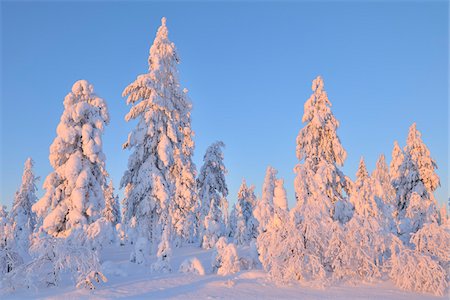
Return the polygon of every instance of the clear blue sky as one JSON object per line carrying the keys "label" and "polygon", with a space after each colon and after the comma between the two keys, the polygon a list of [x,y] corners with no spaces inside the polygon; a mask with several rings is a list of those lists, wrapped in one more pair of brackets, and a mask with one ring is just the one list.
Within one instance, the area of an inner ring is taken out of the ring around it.
{"label": "clear blue sky", "polygon": [[41,197],[43,180],[51,170],[48,160],[49,147],[53,140],[63,107],[63,100],[76,80],[85,79],[93,84],[97,93],[107,101],[112,121],[104,136],[104,151],[107,157],[107,167],[117,188],[130,152],[120,149],[133,125],[126,123],[123,118],[129,108],[121,96],[122,90],[140,74],[146,72],[148,52],[162,17],[166,15],[170,38],[176,45],[182,61],[179,70],[183,86],[189,89],[194,108],[192,115],[196,146],[194,159],[199,170],[204,150],[213,141],[222,140],[226,143],[225,162],[228,169],[229,199],[233,203],[242,178],[255,185],[259,196],[267,164],[274,166],[285,180],[291,208],[293,204],[293,168],[297,162],[295,154],[295,139],[302,124],[303,104],[311,93],[311,81],[318,75],[323,75],[335,115],[342,125],[337,132],[348,154],[343,171],[353,179],[361,155],[365,157],[371,172],[380,153],[386,154],[389,162],[394,139],[404,146],[409,125],[415,122],[438,165],[442,186],[435,194],[442,204],[448,196],[448,29],[448,1],[430,2],[372,2],[363,4],[350,1],[343,2],[219,3],[193,2],[144,3],[106,2],[21,2],[15,3],[2,1],[1,6],[2,39],[1,92],[1,184],[0,201],[9,206],[19,185],[24,161],[29,155],[35,159]]}

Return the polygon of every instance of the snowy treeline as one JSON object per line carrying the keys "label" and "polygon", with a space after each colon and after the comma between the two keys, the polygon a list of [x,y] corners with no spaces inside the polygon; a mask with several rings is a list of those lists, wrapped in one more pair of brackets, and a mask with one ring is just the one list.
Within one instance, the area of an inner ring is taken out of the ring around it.
{"label": "snowy treeline", "polygon": [[[339,281],[363,281],[368,282],[388,277],[401,288],[443,295],[448,287],[449,270],[450,234],[445,208],[439,211],[432,192],[439,186],[439,179],[435,172],[436,166],[414,123],[410,128],[406,144],[402,150],[395,141],[390,169],[383,154],[378,160],[375,169],[370,176],[362,157],[354,183],[337,168],[343,165],[346,155],[336,132],[339,124],[331,112],[331,104],[324,89],[323,78],[317,77],[313,82],[313,95],[306,101],[303,120],[306,124],[297,137],[297,155],[300,162],[295,168],[297,175],[295,180],[296,206],[288,212],[285,208],[275,205],[271,219],[258,236],[257,241],[261,261],[270,278],[279,283],[295,281],[316,285],[324,285]],[[266,180],[274,176],[269,168]],[[265,200],[258,205],[270,207]]]}
{"label": "snowy treeline", "polygon": [[[191,102],[179,82],[177,66],[180,61],[174,44],[169,39],[165,17],[150,49],[147,73],[138,76],[123,92],[130,109],[124,120],[137,122],[122,148],[131,150],[127,168],[119,185],[126,193],[120,204],[106,169],[106,158],[102,148],[102,135],[109,122],[107,103],[95,94],[92,85],[84,80],[77,81],[64,100],[64,110],[56,130],[57,135],[50,148],[49,160],[53,170],[44,181],[45,196],[38,198],[32,159],[26,159],[21,185],[17,192],[10,212],[0,206],[0,255],[1,289],[12,291],[21,288],[57,286],[62,275],[68,273],[77,287],[95,288],[94,282],[107,281],[101,270],[100,250],[104,247],[133,246],[129,261],[148,267],[151,272],[173,272],[171,261],[173,247],[192,245],[212,250],[211,271],[220,275],[226,275],[250,268],[264,268],[270,279],[279,284],[294,282],[322,286],[340,282],[368,282],[389,278],[401,288],[443,295],[448,288],[450,252],[450,226],[445,206],[439,209],[433,193],[440,184],[435,170],[437,166],[414,123],[410,128],[406,144],[402,149],[395,141],[389,167],[385,155],[380,155],[374,171],[370,174],[362,157],[354,182],[340,170],[347,155],[337,133],[339,123],[331,111],[331,104],[320,76],[313,80],[311,97],[306,101],[302,120],[305,124],[297,136],[296,152],[299,163],[294,167],[296,205],[289,210],[284,181],[273,167],[267,167],[261,197],[255,196],[255,187],[243,181],[230,212],[223,150],[226,145],[219,140],[208,147],[198,174],[192,158],[194,153],[194,133],[191,127]],[[205,275],[205,269],[197,258],[192,257],[185,260],[179,268],[179,272]],[[239,257],[239,249],[250,249],[251,257]]]}

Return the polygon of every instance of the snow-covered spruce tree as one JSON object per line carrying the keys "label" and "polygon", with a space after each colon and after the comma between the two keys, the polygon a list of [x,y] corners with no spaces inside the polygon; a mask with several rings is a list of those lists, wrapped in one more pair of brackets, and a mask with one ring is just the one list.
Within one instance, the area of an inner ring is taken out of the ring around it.
{"label": "snow-covered spruce tree", "polygon": [[255,206],[256,202],[256,197],[254,193],[254,185],[248,187],[244,178],[241,185],[238,193],[238,197],[234,212],[235,214],[236,226],[234,234],[234,240],[237,245],[249,245],[252,239],[256,239],[258,232],[258,222],[253,214],[253,210]]}
{"label": "snow-covered spruce tree", "polygon": [[377,161],[375,170],[373,171],[371,176],[372,180],[372,188],[375,198],[378,207],[380,212],[379,220],[382,227],[390,231],[395,232],[396,230],[395,222],[393,217],[394,215],[394,209],[396,208],[395,201],[395,191],[392,185],[392,181],[389,172],[389,168],[386,163],[385,157],[382,153]]}
{"label": "snow-covered spruce tree", "polygon": [[161,239],[162,228],[165,221],[160,218],[171,216],[175,243],[193,240],[193,227],[196,205],[195,168],[192,162],[192,153],[194,146],[192,139],[193,133],[190,127],[190,118],[191,104],[187,98],[187,91],[181,89],[178,77],[177,65],[179,61],[174,45],[168,38],[168,31],[164,17],[150,50],[149,60],[149,72],[138,76],[136,80],[124,89],[123,96],[127,98],[127,104],[132,106],[129,112],[125,117],[126,121],[137,120],[137,126],[129,135],[124,147],[133,151],[128,160],[128,167],[121,181],[121,187],[125,187],[124,210],[123,222],[131,229],[131,220],[135,220],[136,239],[145,238],[151,247],[147,252],[155,251],[157,246]]}
{"label": "snow-covered spruce tree", "polygon": [[262,189],[262,197],[257,202],[254,211],[255,218],[258,220],[259,226],[259,232],[264,232],[268,222],[270,222],[273,215],[274,206],[273,202],[277,170],[270,166],[267,166],[266,172],[264,181]]}
{"label": "snow-covered spruce tree", "polygon": [[3,275],[11,272],[16,270],[23,263],[23,259],[19,253],[17,243],[15,243],[14,236],[13,227],[8,217],[8,213],[5,206],[0,205],[0,276],[0,283],[1,283]]}
{"label": "snow-covered spruce tree", "polygon": [[239,257],[238,256],[236,246],[232,243],[227,244],[225,237],[221,237],[217,242],[214,248],[212,255],[211,263],[213,272],[219,275],[224,276],[238,272],[240,269]]}
{"label": "snow-covered spruce tree", "polygon": [[306,268],[302,269],[302,261],[311,259],[304,256],[304,248],[303,241],[300,237],[292,219],[291,219],[287,210],[287,202],[281,178],[275,181],[274,192],[275,196],[273,200],[273,214],[267,222],[266,229],[257,236],[257,249],[259,254],[259,258],[265,270],[268,272],[269,276],[274,282],[282,284],[295,280],[299,280],[310,275],[310,271],[314,270],[315,256],[311,261],[311,269]]}
{"label": "snow-covered spruce tree", "polygon": [[87,238],[84,230],[80,228],[75,228],[67,238],[56,238],[43,232],[40,237],[39,243],[35,243],[31,245],[30,250],[34,258],[30,263],[23,264],[5,276],[4,281],[8,290],[11,291],[22,290],[28,288],[38,289],[53,286],[58,286],[63,276],[69,275],[77,288],[82,288],[95,289],[94,282],[107,281],[106,277],[100,272],[101,267],[98,256],[96,251],[92,251],[90,240]]}
{"label": "snow-covered spruce tree", "polygon": [[365,165],[364,159],[361,157],[358,169],[356,175],[356,179],[353,186],[353,190],[351,193],[350,200],[355,208],[355,213],[364,216],[371,216],[376,217],[380,214],[376,203],[372,186],[372,182]]}
{"label": "snow-covered spruce tree", "polygon": [[395,141],[391,156],[391,159],[389,173],[391,179],[391,183],[394,184],[394,183],[400,176],[400,167],[403,162],[404,158],[403,150],[400,147],[397,141]]}
{"label": "snow-covered spruce tree", "polygon": [[[370,281],[381,276],[380,269],[385,257],[386,251],[388,247],[388,242],[385,237],[389,232],[389,228],[385,228],[380,224],[383,219],[383,215],[376,202],[371,179],[368,173],[363,159],[361,159],[359,166],[350,199],[355,207],[355,212],[351,220],[345,224],[345,237],[347,250],[343,254],[348,255],[343,259],[345,263],[340,270],[336,270],[332,277],[347,280],[352,280],[357,279],[365,281]],[[341,275],[346,274],[347,278]],[[341,272],[343,268],[346,272]]]}
{"label": "snow-covered spruce tree", "polygon": [[7,234],[9,229],[7,228],[10,227],[10,223],[8,218],[8,214],[6,206],[2,205],[0,205],[0,248],[4,247],[6,245],[8,237]]}
{"label": "snow-covered spruce tree", "polygon": [[119,203],[118,196],[115,194],[112,180],[110,180],[108,185],[106,189],[105,190],[105,207],[103,211],[103,214],[104,218],[114,226],[119,223],[120,223],[121,220]]}
{"label": "snow-covered spruce tree", "polygon": [[[303,162],[294,167],[297,174],[295,181],[295,189],[297,201],[300,207],[305,202],[309,202],[314,201],[325,208],[334,219],[338,219],[345,222],[349,217],[346,209],[347,205],[341,205],[336,203],[345,201],[343,191],[347,186],[345,175],[337,167],[342,166],[346,157],[346,153],[341,144],[336,132],[339,124],[331,111],[331,103],[324,89],[323,79],[319,76],[312,82],[312,89],[313,93],[304,106],[304,114],[301,122],[306,123],[305,127],[301,129],[297,137],[297,147],[296,151],[298,160]],[[336,204],[340,208],[335,212]]]}
{"label": "snow-covered spruce tree", "polygon": [[205,249],[209,249],[213,247],[221,236],[224,236],[226,232],[226,227],[223,220],[221,211],[220,206],[216,204],[216,199],[212,198],[211,202],[209,214],[204,217],[203,222],[203,226],[202,235],[203,237],[201,246]]}
{"label": "snow-covered spruce tree", "polygon": [[391,252],[389,276],[396,286],[406,290],[431,293],[436,295],[443,296],[448,286],[448,272],[440,265],[438,261],[432,258],[432,257],[421,251],[425,249],[419,247],[419,249],[413,250],[406,247],[402,241],[396,236],[392,234]]}
{"label": "snow-covered spruce tree", "polygon": [[[47,177],[44,183],[45,194],[32,208],[39,220],[33,239],[32,248],[38,250],[32,251],[33,260],[32,264],[39,269],[41,263],[47,265],[50,269],[59,270],[67,265],[76,280],[77,286],[81,286],[79,282],[90,282],[97,278],[98,273],[103,277],[99,271],[99,265],[92,262],[98,260],[97,251],[93,251],[93,243],[88,236],[91,231],[97,228],[96,222],[101,219],[105,203],[104,191],[106,184],[105,156],[102,150],[102,135],[105,127],[109,122],[109,116],[105,101],[97,96],[94,92],[93,86],[83,79],[73,84],[72,91],[64,98],[64,111],[57,129],[57,136],[50,148],[49,160],[54,170]],[[49,257],[47,250],[53,247],[52,244],[65,249],[63,254],[60,250],[54,251],[55,255]],[[25,267],[21,272],[30,272]],[[70,261],[65,261],[67,256]],[[72,256],[77,259],[71,260]]]}
{"label": "snow-covered spruce tree", "polygon": [[228,195],[228,190],[225,179],[226,169],[223,162],[224,157],[221,149],[225,146],[223,142],[216,142],[208,147],[203,159],[204,163],[200,171],[197,181],[198,193],[200,201],[200,205],[198,215],[198,219],[201,224],[200,230],[202,241],[202,247],[206,249],[212,248],[220,237],[225,235],[227,230],[227,219],[228,211],[223,209],[228,209],[228,204],[226,198]]}
{"label": "snow-covered spruce tree", "polygon": [[295,183],[295,189],[297,202],[296,206],[291,212],[291,224],[283,222],[282,232],[287,235],[285,239],[279,243],[279,249],[290,263],[283,264],[278,273],[283,282],[291,280],[304,281],[313,281],[320,286],[326,282],[326,272],[330,268],[329,261],[325,255],[333,230],[333,218],[343,223],[348,221],[352,213],[351,205],[344,197],[343,192],[350,186],[342,172],[338,169],[338,165],[342,165],[347,154],[340,143],[336,130],[339,124],[331,112],[331,104],[323,87],[323,79],[317,76],[312,85],[313,95],[306,101],[302,121],[307,123],[304,128],[300,130],[297,140],[297,157],[302,162],[295,167],[296,176]]}
{"label": "snow-covered spruce tree", "polygon": [[158,246],[157,256],[157,260],[152,266],[152,270],[155,272],[172,272],[171,262],[172,252],[171,241],[170,237],[171,237],[170,229],[171,231],[170,219],[169,215],[168,222],[164,227],[162,235],[161,240]]}
{"label": "snow-covered spruce tree", "polygon": [[49,234],[56,237],[64,237],[69,235],[72,230],[91,224],[101,217],[105,202],[104,189],[106,183],[105,156],[102,150],[102,135],[105,127],[109,122],[109,116],[105,101],[97,96],[94,92],[93,86],[83,79],[73,84],[72,91],[64,98],[64,111],[57,129],[57,136],[50,147],[49,159],[54,171],[49,174],[44,183],[45,194],[33,207],[33,211],[43,219],[42,227]]}
{"label": "snow-covered spruce tree", "polygon": [[394,180],[394,187],[396,190],[396,202],[397,206],[396,215],[398,219],[398,231],[404,242],[409,241],[409,234],[417,231],[424,223],[433,221],[438,219],[437,204],[433,194],[434,191],[440,184],[439,178],[435,171],[437,166],[434,160],[430,157],[430,153],[428,149],[421,139],[421,135],[414,124],[410,127],[406,145],[404,149],[404,158],[402,164],[400,165],[398,178]]}
{"label": "snow-covered spruce tree", "polygon": [[376,163],[376,169],[372,172],[371,177],[373,181],[373,186],[372,186],[374,194],[378,199],[382,200],[383,203],[387,205],[393,205],[395,197],[395,191],[392,186],[391,179],[389,172],[389,168],[386,162],[385,155],[381,154]]}
{"label": "snow-covered spruce tree", "polygon": [[436,163],[430,156],[430,152],[422,140],[420,132],[416,129],[416,125],[414,122],[410,127],[406,145],[404,149],[404,158],[402,163],[400,166],[400,175],[394,185],[397,190],[397,194],[396,198],[400,216],[405,213],[409,203],[408,203],[412,193],[417,193],[420,197],[434,200],[433,193],[436,188],[441,184],[438,176],[435,171],[437,167]]}
{"label": "snow-covered spruce tree", "polygon": [[447,277],[449,276],[450,270],[450,227],[446,224],[439,225],[435,222],[425,224],[422,228],[412,235],[411,240],[412,244],[414,244],[416,250],[421,253],[428,255],[439,262],[443,268],[447,271]]}
{"label": "snow-covered spruce tree", "polygon": [[25,162],[22,178],[22,183],[19,189],[16,193],[12,208],[10,214],[13,230],[13,238],[19,249],[22,253],[22,257],[26,253],[28,253],[29,243],[30,237],[36,224],[36,219],[35,214],[32,210],[32,205],[37,201],[36,193],[37,189],[36,182],[39,178],[34,175],[32,168],[34,163],[32,159],[28,158]]}

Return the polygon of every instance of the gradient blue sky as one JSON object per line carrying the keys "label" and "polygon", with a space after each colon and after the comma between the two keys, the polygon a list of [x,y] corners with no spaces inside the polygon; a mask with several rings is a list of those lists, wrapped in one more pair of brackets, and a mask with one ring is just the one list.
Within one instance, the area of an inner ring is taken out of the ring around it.
{"label": "gradient blue sky", "polygon": [[442,186],[435,194],[443,204],[448,194],[448,1],[428,2],[372,2],[368,3],[344,2],[263,2],[215,2],[149,2],[64,2],[1,2],[2,43],[1,90],[1,184],[0,201],[9,206],[19,185],[24,161],[29,155],[36,161],[35,171],[41,178],[38,197],[42,195],[43,180],[51,170],[48,160],[49,147],[53,140],[63,107],[63,100],[76,80],[86,79],[93,84],[98,95],[107,101],[112,121],[104,136],[104,151],[107,157],[107,167],[117,188],[126,166],[129,153],[120,148],[134,124],[123,121],[128,108],[120,93],[139,74],[146,72],[148,52],[162,17],[166,15],[170,38],[176,45],[182,61],[179,68],[182,85],[189,89],[194,108],[192,116],[196,146],[194,159],[199,170],[205,148],[217,139],[226,142],[225,162],[228,169],[229,201],[234,202],[242,178],[255,185],[259,196],[267,164],[274,166],[285,180],[290,206],[294,204],[293,189],[296,135],[302,126],[303,104],[311,93],[311,81],[318,75],[322,75],[335,115],[341,124],[338,134],[349,155],[342,170],[353,179],[361,155],[365,158],[371,172],[380,153],[386,154],[389,162],[394,139],[404,146],[409,125],[415,122],[438,165]]}

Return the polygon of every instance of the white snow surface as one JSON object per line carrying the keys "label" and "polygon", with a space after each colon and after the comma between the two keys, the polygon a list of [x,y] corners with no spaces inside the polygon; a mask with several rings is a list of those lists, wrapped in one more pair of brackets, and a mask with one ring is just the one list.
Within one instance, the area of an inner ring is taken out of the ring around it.
{"label": "white snow surface", "polygon": [[[107,299],[116,298],[139,299],[400,299],[408,300],[421,299],[446,299],[446,297],[438,297],[426,294],[420,294],[401,290],[388,281],[382,281],[372,284],[342,285],[320,288],[304,286],[294,283],[288,286],[278,286],[268,280],[267,275],[263,270],[242,270],[232,275],[222,276],[212,273],[210,268],[212,250],[206,250],[193,246],[174,249],[174,253],[172,258],[173,272],[169,273],[152,273],[149,265],[142,264],[140,265],[129,262],[129,254],[132,246],[106,246],[101,253],[102,270],[109,281],[97,285],[95,290],[81,289],[76,289],[69,280],[62,280],[60,286],[56,287],[37,290],[30,289],[17,291],[13,294],[0,294],[0,299],[23,299],[27,298],[44,299]],[[177,272],[183,262],[196,257],[205,268],[206,275],[188,274]],[[238,248],[239,256],[244,255],[250,250],[249,246]],[[152,256],[150,263],[156,261],[156,256]]]}

